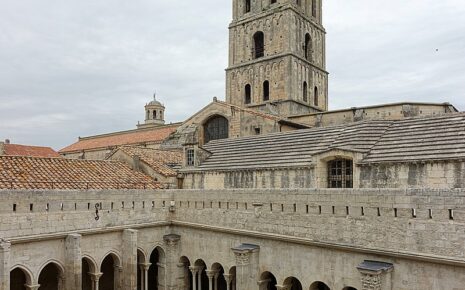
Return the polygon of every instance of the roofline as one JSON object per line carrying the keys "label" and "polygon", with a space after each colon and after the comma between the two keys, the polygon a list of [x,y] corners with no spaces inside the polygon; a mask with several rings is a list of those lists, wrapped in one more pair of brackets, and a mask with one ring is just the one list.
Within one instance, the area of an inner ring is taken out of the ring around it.
{"label": "roofline", "polygon": [[398,102],[394,103],[388,103],[368,106],[356,107],[347,108],[334,110],[325,111],[314,113],[305,114],[289,116],[289,118],[294,118],[301,117],[318,115],[323,114],[328,114],[340,112],[351,111],[361,109],[370,109],[374,108],[387,107],[405,105],[420,105],[441,106],[452,106],[456,112],[460,112],[455,106],[448,102],[440,103],[417,102],[416,102]]}
{"label": "roofline", "polygon": [[[109,149],[113,150],[117,149],[122,146],[131,146],[138,147],[134,145],[143,143],[146,144],[160,144],[164,141],[162,140],[159,140],[155,141],[150,141],[140,142],[125,144],[120,144],[107,146],[101,147],[96,147],[87,149],[69,150],[63,150],[67,148],[66,147],[57,152],[61,154],[63,153],[68,154],[76,153],[89,152],[91,152],[98,151],[104,149]],[[116,148],[111,148],[114,147]]]}
{"label": "roofline", "polygon": [[115,162],[117,163],[121,161],[112,160],[108,160],[90,159],[74,159],[59,157],[43,157],[31,156],[11,155],[0,155],[0,158],[17,158],[38,159],[57,160],[73,162],[97,162],[101,163],[110,162]]}

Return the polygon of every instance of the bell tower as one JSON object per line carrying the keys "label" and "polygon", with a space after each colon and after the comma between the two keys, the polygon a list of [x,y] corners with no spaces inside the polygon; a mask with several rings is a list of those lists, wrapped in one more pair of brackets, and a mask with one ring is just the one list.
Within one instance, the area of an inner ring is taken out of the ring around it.
{"label": "bell tower", "polygon": [[233,19],[229,27],[229,66],[226,71],[226,101],[234,105],[260,110],[271,111],[283,116],[289,116],[324,111],[328,110],[328,74],[326,70],[325,49],[325,30],[322,24],[322,0],[233,0]]}

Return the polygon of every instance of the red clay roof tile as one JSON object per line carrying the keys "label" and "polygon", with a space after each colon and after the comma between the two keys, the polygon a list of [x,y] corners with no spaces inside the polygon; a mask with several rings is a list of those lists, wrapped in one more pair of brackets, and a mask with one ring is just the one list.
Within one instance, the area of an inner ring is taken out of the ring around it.
{"label": "red clay roof tile", "polygon": [[31,146],[26,145],[10,144],[4,144],[4,150],[3,155],[15,156],[19,156],[42,157],[60,157],[60,155],[56,151],[49,147]]}

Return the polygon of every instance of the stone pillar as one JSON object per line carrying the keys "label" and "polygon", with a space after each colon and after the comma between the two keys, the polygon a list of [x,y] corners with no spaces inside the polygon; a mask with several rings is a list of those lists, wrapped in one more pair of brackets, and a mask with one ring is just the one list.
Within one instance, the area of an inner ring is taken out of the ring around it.
{"label": "stone pillar", "polygon": [[151,263],[144,263],[146,264],[141,264],[141,270],[142,276],[141,274],[142,283],[143,287],[141,288],[144,290],[148,290],[148,272],[151,265]]}
{"label": "stone pillar", "polygon": [[189,270],[190,272],[188,265],[185,263],[179,263],[177,264],[178,270],[178,288],[176,289],[183,290],[189,290],[191,281],[189,279]]}
{"label": "stone pillar", "polygon": [[209,280],[209,288],[207,289],[212,290],[213,290],[213,280],[215,275],[215,271],[211,270],[206,270],[206,274]]}
{"label": "stone pillar", "polygon": [[123,280],[123,267],[119,265],[115,265],[114,268],[114,280],[115,290],[127,290],[122,286]]}
{"label": "stone pillar", "polygon": [[201,266],[199,267],[198,268],[198,290],[202,290],[202,273],[205,268],[206,267]]}
{"label": "stone pillar", "polygon": [[[197,289],[196,285],[197,287],[196,279],[198,272],[198,267],[194,266],[190,266],[189,268],[192,273],[192,287],[193,285],[192,289],[194,290],[198,290]],[[201,290],[200,287],[199,290]]]}
{"label": "stone pillar", "polygon": [[393,264],[389,263],[373,261],[365,261],[357,267],[361,275],[362,286],[362,290],[392,290],[391,275],[392,270],[393,272]]}
{"label": "stone pillar", "polygon": [[65,272],[64,274],[66,278],[65,281],[65,289],[82,289],[82,266],[81,243],[81,235],[77,234],[71,234],[66,237],[65,242]]}
{"label": "stone pillar", "polygon": [[256,288],[256,283],[259,278],[259,246],[250,244],[241,244],[241,245],[232,249],[236,257],[236,290],[247,290]]}
{"label": "stone pillar", "polygon": [[178,267],[177,267],[179,259],[179,242],[181,238],[179,235],[174,234],[170,234],[163,237],[166,246],[165,265],[165,290],[177,290],[177,279]]}
{"label": "stone pillar", "polygon": [[226,290],[230,290],[231,288],[231,283],[233,279],[231,278],[233,278],[231,274],[223,274],[224,277],[226,282]]}
{"label": "stone pillar", "polygon": [[89,273],[92,283],[92,290],[99,290],[99,280],[103,274],[104,273]]}
{"label": "stone pillar", "polygon": [[8,242],[0,238],[0,290],[10,290],[10,257],[11,243]]}
{"label": "stone pillar", "polygon": [[218,270],[216,270],[214,276],[214,288],[212,289],[217,290],[218,290],[218,279],[220,274]]}
{"label": "stone pillar", "polygon": [[137,231],[129,229],[123,232],[122,257],[122,276],[123,285],[122,289],[127,290],[137,290]]}

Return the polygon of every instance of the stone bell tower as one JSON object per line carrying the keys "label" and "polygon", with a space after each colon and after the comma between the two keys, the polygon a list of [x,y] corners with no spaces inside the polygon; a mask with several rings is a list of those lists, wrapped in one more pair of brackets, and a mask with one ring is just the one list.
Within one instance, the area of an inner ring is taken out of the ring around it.
{"label": "stone bell tower", "polygon": [[144,128],[164,125],[165,123],[164,117],[165,111],[165,106],[160,102],[156,99],[156,92],[153,97],[153,100],[145,105],[145,120],[144,124],[138,124],[137,127],[140,128]]}
{"label": "stone bell tower", "polygon": [[229,66],[226,72],[226,101],[232,104],[259,110],[270,111],[287,116],[328,110],[328,74],[326,70],[325,49],[325,30],[322,24],[322,0],[233,0],[233,20],[229,27]]}

